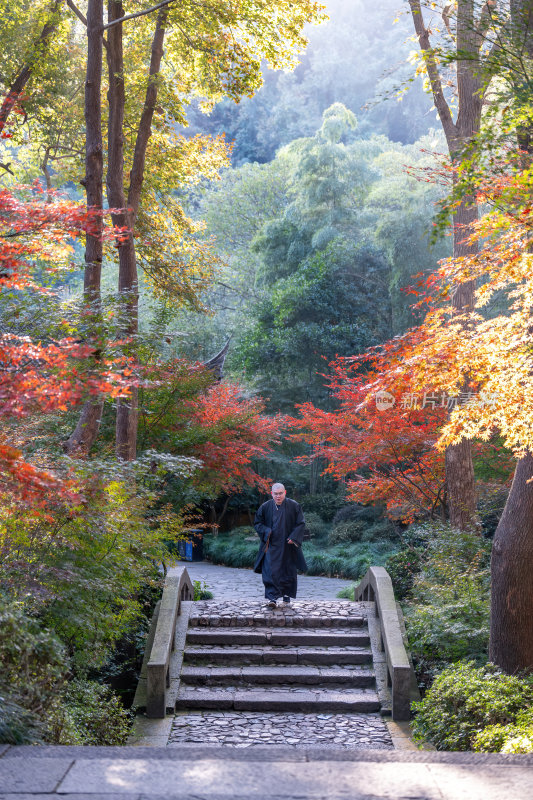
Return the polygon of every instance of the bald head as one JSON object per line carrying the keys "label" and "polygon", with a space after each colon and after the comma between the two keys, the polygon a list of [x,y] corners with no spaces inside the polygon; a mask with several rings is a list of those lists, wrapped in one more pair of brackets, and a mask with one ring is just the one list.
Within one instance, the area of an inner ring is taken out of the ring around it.
{"label": "bald head", "polygon": [[286,491],[284,485],[280,483],[275,483],[272,485],[272,489],[271,493],[274,500],[277,505],[281,505],[284,500],[286,495]]}

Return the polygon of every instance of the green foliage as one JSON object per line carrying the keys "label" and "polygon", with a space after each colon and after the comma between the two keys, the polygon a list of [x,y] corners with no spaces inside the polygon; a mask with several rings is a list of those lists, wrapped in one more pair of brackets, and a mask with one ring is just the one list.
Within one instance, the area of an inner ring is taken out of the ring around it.
{"label": "green foliage", "polygon": [[346,501],[343,495],[335,492],[323,492],[318,494],[310,494],[301,496],[299,501],[304,510],[306,521],[309,511],[318,514],[325,522],[332,522],[338,510],[346,506]]}
{"label": "green foliage", "polygon": [[46,714],[47,742],[63,745],[82,745],[101,746],[124,745],[129,735],[131,714],[123,708],[117,696],[109,688],[94,681],[78,679],[70,682],[62,705],[56,704],[51,713]]}
{"label": "green foliage", "polygon": [[[396,549],[390,541],[371,543],[352,543],[347,545],[325,546],[318,542],[304,542],[303,548],[310,575],[325,575],[331,577],[338,577],[356,580],[360,579],[371,565],[383,565],[388,557]],[[259,540],[255,532],[250,536],[249,529],[244,528],[224,533],[220,533],[216,536],[209,535],[204,538],[204,550],[206,557],[214,563],[235,567],[252,567],[257,556],[259,544]]]}
{"label": "green foliage", "polygon": [[11,600],[0,594],[0,668],[1,672],[0,705],[0,742],[12,744],[43,742],[58,744],[74,744],[101,745],[124,744],[128,736],[130,715],[110,688],[92,681],[72,679],[71,664],[64,646],[55,633],[44,627],[41,620],[28,615],[22,602]]}
{"label": "green foliage", "polygon": [[333,520],[333,527],[328,538],[329,544],[333,545],[348,542],[377,542],[396,538],[396,530],[392,522],[384,517],[384,510],[382,506],[376,505],[369,505],[365,506],[357,503],[351,503],[339,509],[336,513]]}
{"label": "green foliage", "polygon": [[391,578],[396,599],[401,601],[410,598],[415,579],[419,573],[424,562],[424,552],[421,548],[407,547],[390,556],[387,560],[385,566]]}
{"label": "green foliage", "polygon": [[305,516],[305,522],[312,539],[322,539],[327,536],[330,526],[317,513],[310,511],[306,511]]}
{"label": "green foliage", "polygon": [[311,401],[325,408],[332,402],[323,382],[328,363],[337,355],[351,355],[405,329],[413,320],[409,296],[401,290],[411,282],[411,275],[436,265],[437,258],[447,254],[448,242],[431,252],[425,230],[430,226],[432,204],[440,190],[405,173],[405,165],[427,167],[433,160],[420,149],[433,150],[438,141],[434,136],[407,148],[381,137],[353,138],[355,120],[349,108],[335,102],[322,113],[322,122],[314,134],[291,142],[268,164],[247,164],[226,174],[220,184],[209,188],[199,203],[208,220],[207,233],[217,236],[217,252],[227,265],[209,302],[218,313],[211,325],[213,339],[210,346],[205,322],[188,315],[178,320],[190,333],[188,346],[207,357],[230,332],[234,338],[227,365],[236,376],[245,372],[247,380],[270,401],[270,408],[292,411],[295,402]]}
{"label": "green foliage", "polygon": [[355,584],[351,585],[353,586],[346,587],[340,590],[335,596],[340,599],[345,599],[349,600],[354,601],[355,597]]}
{"label": "green foliage", "polygon": [[332,525],[337,526],[340,522],[353,521],[363,521],[369,525],[383,518],[383,506],[371,505],[363,505],[356,503],[352,503],[342,506],[335,514]]}
{"label": "green foliage", "polygon": [[504,509],[508,494],[508,488],[499,484],[490,484],[484,486],[479,498],[477,510],[480,518],[484,536],[493,536],[495,532]]}
{"label": "green foliage", "polygon": [[14,601],[0,593],[0,670],[2,686],[13,702],[38,715],[42,715],[56,695],[61,693],[70,668],[70,664],[64,645],[53,631],[42,626],[41,622],[25,613],[24,602]]}
{"label": "green foliage", "polygon": [[328,543],[332,545],[349,542],[361,541],[364,532],[367,526],[363,520],[346,520],[335,525],[328,536]]}
{"label": "green foliage", "polygon": [[[469,750],[480,735],[478,749],[489,748],[499,742],[500,729],[491,731],[489,726],[506,725],[516,722],[519,714],[533,702],[533,680],[502,674],[494,665],[488,664],[477,668],[473,662],[456,664],[439,674],[423,700],[413,705],[417,715],[412,723],[415,740],[432,742],[438,750]],[[530,714],[526,719],[522,715],[519,720],[531,722]]]}
{"label": "green foliage", "polygon": [[473,749],[478,752],[527,753],[533,753],[533,708],[527,708],[517,714],[512,724],[502,724],[490,725],[478,733],[473,740]]}
{"label": "green foliage", "polygon": [[124,633],[140,620],[142,608],[137,595],[147,585],[160,583],[161,579],[155,565],[165,559],[167,550],[165,543],[170,534],[164,525],[150,530],[145,517],[145,504],[139,496],[133,496],[132,489],[123,483],[111,482],[84,508],[84,514],[67,523],[64,528],[65,544],[54,553],[54,561],[64,572],[55,578],[50,588],[54,590],[54,599],[44,610],[43,619],[67,644],[77,669],[98,668],[104,664],[111,650]]}
{"label": "green foliage", "polygon": [[63,693],[70,667],[70,663],[63,645],[52,631],[43,628],[38,620],[25,614],[24,605],[0,593],[0,743],[23,744],[41,741],[46,738],[45,721],[49,712]]}
{"label": "green foliage", "polygon": [[227,533],[219,533],[215,536],[208,534],[204,536],[204,556],[214,563],[235,567],[252,567],[257,556],[259,540],[252,527],[241,527]]}
{"label": "green foliage", "polygon": [[213,593],[209,589],[208,585],[204,582],[200,580],[193,580],[193,588],[194,592],[193,599],[195,601],[213,599]]}
{"label": "green foliage", "polygon": [[0,686],[0,744],[20,745],[40,743],[42,740],[42,734],[40,722],[36,714],[33,713],[15,701],[9,696],[7,691]]}
{"label": "green foliage", "polygon": [[422,571],[414,577],[411,593],[412,598],[405,607],[406,626],[412,655],[419,673],[430,678],[440,668],[461,659],[474,659],[480,663],[486,659],[488,643],[489,609],[489,568],[490,544],[474,533],[456,531],[443,524],[428,523],[420,526],[414,526],[412,537],[420,539],[427,538],[427,549],[419,555],[423,562]]}
{"label": "green foliage", "polygon": [[[281,270],[278,254],[271,253],[265,263],[271,289],[254,310],[254,319],[238,344],[236,358],[240,358],[247,371],[261,378],[261,390],[274,399],[278,407],[292,408],[295,402],[303,402],[312,398],[328,399],[322,374],[325,367],[324,359],[331,360],[338,354],[364,349],[382,339],[387,325],[387,315],[376,314],[372,309],[387,303],[382,286],[381,297],[379,288],[386,265],[380,253],[367,246],[347,246],[341,243],[324,242],[322,251],[313,256],[310,242],[294,239],[295,231],[287,229],[285,245],[287,260],[281,277],[273,284],[274,271],[273,258]],[[269,231],[265,235],[263,246],[274,246]],[[331,229],[333,239],[339,234]]]}
{"label": "green foliage", "polygon": [[[403,14],[392,24],[398,10],[396,0],[386,0],[371,6],[360,0],[329,0],[327,4],[329,23],[308,30],[309,44],[299,66],[293,73],[264,71],[264,87],[252,98],[244,98],[238,106],[226,100],[218,104],[207,119],[193,111],[190,116],[192,129],[218,133],[224,131],[230,140],[235,142],[233,157],[234,164],[271,161],[280,147],[301,136],[310,136],[319,126],[323,110],[333,103],[343,103],[357,113],[365,108],[359,126],[361,135],[383,134],[395,141],[413,141],[426,131],[431,118],[428,114],[429,104],[419,81],[413,84],[409,92],[403,94],[401,103],[394,96],[401,83],[410,73],[410,65],[406,63],[410,48],[409,39],[412,33],[409,19]],[[382,99],[390,95],[388,103]],[[391,75],[391,64],[396,67]]]}

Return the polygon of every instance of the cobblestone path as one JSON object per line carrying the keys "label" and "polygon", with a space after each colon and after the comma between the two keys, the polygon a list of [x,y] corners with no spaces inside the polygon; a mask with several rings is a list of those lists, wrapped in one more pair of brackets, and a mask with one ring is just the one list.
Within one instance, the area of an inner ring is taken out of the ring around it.
{"label": "cobblestone path", "polygon": [[[264,597],[264,589],[261,577],[250,569],[239,569],[212,564],[208,562],[193,562],[185,564],[192,581],[199,580],[206,583],[214,595],[215,601],[233,599],[239,602],[243,608],[242,601],[250,599],[259,600]],[[353,585],[353,581],[336,578],[303,575],[298,577],[298,600],[333,600],[341,589],[347,588]],[[172,575],[172,568],[168,571]]]}
{"label": "cobblestone path", "polygon": [[288,714],[269,712],[234,712],[196,711],[176,714],[168,742],[169,746],[189,744],[228,745],[238,748],[247,748],[253,745],[285,745],[291,747],[328,746],[338,748],[392,749],[391,738],[380,714],[330,714],[294,713]]}

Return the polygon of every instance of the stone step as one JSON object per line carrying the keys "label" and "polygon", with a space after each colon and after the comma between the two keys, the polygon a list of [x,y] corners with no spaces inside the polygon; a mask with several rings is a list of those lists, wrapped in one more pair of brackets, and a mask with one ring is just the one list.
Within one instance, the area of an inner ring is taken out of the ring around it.
{"label": "stone step", "polygon": [[336,615],[326,616],[294,614],[280,610],[267,613],[248,613],[236,615],[210,614],[206,612],[193,614],[189,618],[189,626],[194,627],[277,627],[316,628],[321,629],[326,628],[361,627],[367,623],[364,615]]}
{"label": "stone step", "polygon": [[239,645],[252,645],[289,646],[293,647],[304,646],[327,647],[364,646],[369,644],[369,636],[367,630],[325,630],[321,631],[276,629],[224,628],[220,629],[214,628],[189,628],[187,632],[187,645],[201,644],[218,645],[224,644]]}
{"label": "stone step", "polygon": [[310,800],[363,800],[370,797],[394,800],[421,798],[428,800],[531,800],[533,780],[533,754],[513,754],[403,750],[360,750],[330,746],[291,748],[282,736],[268,745],[239,749],[235,747],[209,747],[204,744],[168,747],[40,746],[0,747],[0,787],[1,797],[22,800],[131,800],[141,798],[149,800],[292,800],[296,798]]}
{"label": "stone step", "polygon": [[270,686],[254,689],[224,688],[195,688],[182,684],[179,689],[175,710],[192,709],[205,709],[253,711],[310,712],[333,712],[344,713],[353,712],[366,713],[379,711],[381,706],[376,692],[370,689],[362,689],[351,691],[325,690],[295,690],[288,686],[274,687]]}
{"label": "stone step", "polygon": [[273,665],[288,664],[311,665],[349,665],[368,664],[372,662],[372,654],[370,649],[362,647],[348,647],[344,648],[332,647],[328,649],[304,648],[272,648],[264,647],[248,648],[227,646],[223,647],[193,647],[187,646],[184,652],[184,662],[188,663],[219,664],[268,664]]}
{"label": "stone step", "polygon": [[333,685],[367,688],[375,685],[375,675],[372,670],[347,668],[322,669],[317,667],[307,666],[298,667],[284,666],[269,666],[255,667],[251,666],[237,667],[206,667],[184,666],[181,672],[181,680],[189,685],[205,685],[210,687],[219,684],[238,684],[242,683],[257,684]]}

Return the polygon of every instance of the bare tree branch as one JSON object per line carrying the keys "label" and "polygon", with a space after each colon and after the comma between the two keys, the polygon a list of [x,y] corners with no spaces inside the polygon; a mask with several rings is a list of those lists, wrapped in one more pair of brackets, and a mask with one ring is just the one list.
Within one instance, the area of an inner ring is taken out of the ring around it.
{"label": "bare tree branch", "polygon": [[87,27],[87,19],[74,3],[73,0],[66,0],[68,6],[83,24]]}
{"label": "bare tree branch", "polygon": [[127,15],[109,22],[105,25],[103,29],[106,30],[116,25],[125,21],[147,15],[161,8],[169,5],[176,0],[164,0],[164,1],[148,9]]}
{"label": "bare tree branch", "polygon": [[453,9],[453,2],[445,6],[442,12],[442,18],[447,31],[450,37],[454,38],[454,34],[450,24],[450,13]]}
{"label": "bare tree branch", "polygon": [[480,37],[484,37],[493,19],[492,11],[496,9],[497,4],[495,0],[487,0],[482,9],[481,9],[479,21],[476,27],[476,30]]}
{"label": "bare tree branch", "polygon": [[[87,27],[87,19],[83,14],[76,6],[72,0],[66,0],[68,6],[83,24]],[[106,37],[102,37],[103,46],[107,51],[107,42],[105,38]]]}
{"label": "bare tree branch", "polygon": [[435,106],[439,115],[447,141],[450,143],[455,141],[457,134],[456,127],[453,121],[452,115],[444,94],[440,75],[438,69],[433,49],[430,44],[429,33],[424,23],[420,0],[409,0],[409,4],[411,9],[415,31],[422,51],[433,95]]}

